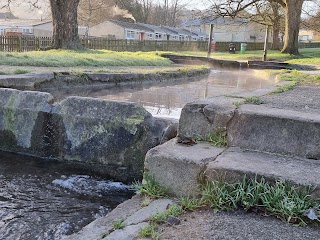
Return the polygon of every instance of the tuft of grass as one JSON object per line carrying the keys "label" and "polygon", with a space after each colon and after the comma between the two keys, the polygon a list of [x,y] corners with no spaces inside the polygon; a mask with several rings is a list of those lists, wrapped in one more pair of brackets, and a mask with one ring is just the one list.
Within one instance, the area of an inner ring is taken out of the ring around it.
{"label": "tuft of grass", "polygon": [[119,229],[123,229],[125,227],[124,220],[119,220],[115,222],[112,224],[112,226],[114,230]]}
{"label": "tuft of grass", "polygon": [[218,147],[226,147],[227,145],[227,134],[225,129],[221,128],[217,128],[214,132],[209,135],[208,140],[210,142],[215,146]]}
{"label": "tuft of grass", "polygon": [[193,211],[203,206],[203,203],[201,199],[193,197],[181,197],[178,202],[179,202],[179,204],[182,208],[183,210],[192,211]]}
{"label": "tuft of grass", "polygon": [[292,81],[290,82],[279,87],[278,87],[269,94],[273,94],[285,92],[291,90],[296,86],[297,86],[299,82],[297,81]]}
{"label": "tuft of grass", "polygon": [[305,188],[294,186],[287,182],[281,181],[277,181],[273,184],[268,184],[262,177],[259,181],[257,178],[251,179],[244,177],[241,182],[229,183],[222,181],[207,181],[202,187],[202,200],[213,209],[220,210],[233,210],[240,207],[246,210],[262,211],[268,214],[276,216],[281,219],[290,223],[306,224],[306,222],[310,221],[304,214],[310,209],[318,209],[320,205],[319,200],[315,200],[311,198],[312,188]]}
{"label": "tuft of grass", "polygon": [[23,69],[17,69],[13,71],[13,74],[23,74],[31,72],[30,71]]}
{"label": "tuft of grass", "polygon": [[250,96],[243,98],[245,99],[244,103],[247,104],[253,104],[258,105],[263,104],[263,101],[260,97],[256,96]]}
{"label": "tuft of grass", "polygon": [[146,196],[153,198],[159,198],[167,196],[167,189],[161,186],[156,182],[154,177],[149,175],[148,173],[144,173],[144,177],[142,183],[138,182],[134,183],[134,187],[141,195]]}
{"label": "tuft of grass", "polygon": [[139,233],[139,237],[144,238],[150,238],[154,240],[158,240],[160,237],[160,233],[157,231],[158,225],[154,223],[150,223],[149,225],[140,229],[138,235]]}
{"label": "tuft of grass", "polygon": [[183,211],[182,206],[175,204],[173,205],[171,205],[165,212],[157,213],[156,214],[152,216],[150,220],[156,222],[162,222],[166,221],[169,216],[176,216],[180,215]]}

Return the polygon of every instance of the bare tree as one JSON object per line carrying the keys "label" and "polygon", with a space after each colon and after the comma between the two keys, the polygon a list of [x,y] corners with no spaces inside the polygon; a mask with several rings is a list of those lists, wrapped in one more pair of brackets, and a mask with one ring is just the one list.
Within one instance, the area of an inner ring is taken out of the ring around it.
{"label": "bare tree", "polygon": [[[285,15],[285,33],[284,46],[282,50],[283,53],[287,53],[296,55],[299,54],[298,47],[298,37],[301,18],[302,6],[305,0],[270,0],[270,2],[276,3],[280,4],[284,11]],[[225,0],[223,1],[213,2],[212,10],[214,14],[218,14],[222,16],[229,16],[234,17],[238,15],[242,11],[251,7],[252,5],[265,0]]]}

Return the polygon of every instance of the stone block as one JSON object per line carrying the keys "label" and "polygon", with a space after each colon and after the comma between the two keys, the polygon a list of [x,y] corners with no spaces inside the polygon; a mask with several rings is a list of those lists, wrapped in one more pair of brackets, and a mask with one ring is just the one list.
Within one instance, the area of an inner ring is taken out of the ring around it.
{"label": "stone block", "polygon": [[232,117],[233,117],[236,107],[233,103],[241,100],[237,98],[219,97],[215,97],[186,104],[181,113],[180,122],[179,120],[178,136],[185,137],[193,138],[194,139],[207,140],[208,136],[216,129],[221,128],[225,128]]}
{"label": "stone block", "polygon": [[312,113],[302,113],[297,111],[273,108],[260,105],[243,105],[238,108],[234,116],[228,125],[227,135],[228,137],[228,144],[231,146],[236,146],[242,148],[275,153],[301,156],[306,158],[315,159],[320,159],[320,115]]}
{"label": "stone block", "polygon": [[205,169],[206,164],[210,161],[213,161],[224,149],[215,147],[207,143],[199,143],[193,146],[177,144],[176,138],[167,142],[148,151],[145,162],[145,169],[149,174],[155,178],[156,182],[168,189],[170,194],[178,196],[190,196],[199,194],[199,178]]}
{"label": "stone block", "polygon": [[285,180],[297,185],[308,186],[313,186],[317,188],[315,195],[319,196],[320,190],[319,192],[320,182],[319,178],[320,166],[320,161],[273,154],[242,150],[239,148],[230,148],[219,156],[215,161],[209,163],[205,172],[205,176],[209,179],[213,180],[217,180],[221,178],[225,178],[231,181],[241,181],[245,175],[248,177],[263,177],[267,180],[271,181],[280,180],[278,179]]}
{"label": "stone block", "polygon": [[27,91],[22,91],[11,89],[0,89],[0,146],[1,150],[25,153],[38,156],[43,157],[48,147],[46,121],[48,119],[51,108],[51,104],[53,101],[52,95],[47,93]]}
{"label": "stone block", "polygon": [[135,179],[141,179],[142,175],[145,155],[149,149],[159,144],[163,129],[159,129],[156,120],[142,107],[133,103],[110,101],[92,98],[74,97],[70,97],[58,104],[53,108],[52,115],[52,125],[53,133],[52,154],[58,158],[85,163],[106,174],[113,178],[123,181],[129,181]]}

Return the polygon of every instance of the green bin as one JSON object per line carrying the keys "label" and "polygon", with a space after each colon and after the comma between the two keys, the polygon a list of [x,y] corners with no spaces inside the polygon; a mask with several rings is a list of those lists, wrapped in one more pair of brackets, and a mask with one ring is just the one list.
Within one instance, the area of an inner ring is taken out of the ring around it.
{"label": "green bin", "polygon": [[240,50],[241,54],[244,54],[246,51],[247,44],[245,43],[241,43],[241,49]]}

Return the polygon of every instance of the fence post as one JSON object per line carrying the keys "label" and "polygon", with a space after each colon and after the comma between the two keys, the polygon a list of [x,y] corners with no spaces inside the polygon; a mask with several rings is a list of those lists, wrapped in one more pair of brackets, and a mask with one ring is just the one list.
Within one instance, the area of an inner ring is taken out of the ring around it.
{"label": "fence post", "polygon": [[22,50],[22,36],[18,36],[18,52],[21,52]]}

